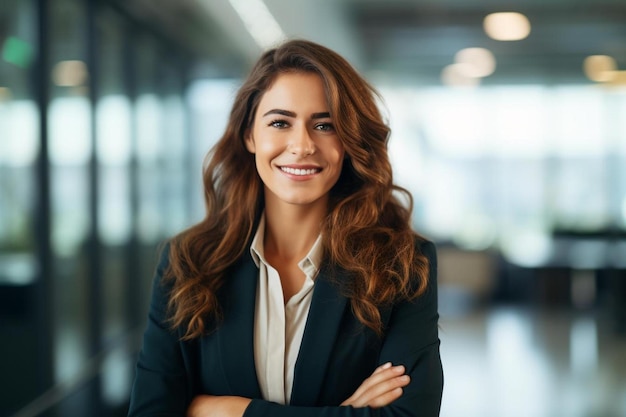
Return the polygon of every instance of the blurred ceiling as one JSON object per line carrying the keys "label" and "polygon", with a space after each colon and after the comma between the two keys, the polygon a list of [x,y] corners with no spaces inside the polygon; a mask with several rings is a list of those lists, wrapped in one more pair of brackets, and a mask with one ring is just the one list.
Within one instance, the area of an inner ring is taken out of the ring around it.
{"label": "blurred ceiling", "polygon": [[[358,68],[365,73],[418,84],[440,84],[441,69],[453,62],[456,52],[466,47],[484,47],[494,53],[497,63],[495,72],[483,80],[483,84],[520,83],[556,84],[589,82],[582,71],[583,60],[589,55],[606,54],[616,58],[620,70],[626,69],[626,0],[263,0],[266,6],[287,36],[307,38],[324,44],[343,54]],[[225,63],[227,70],[241,69],[241,63],[251,63],[261,51],[245,27],[229,0],[128,0],[138,13],[142,13],[188,44],[199,54],[208,58],[207,62]],[[491,12],[513,11],[526,14],[532,27],[529,37],[519,41],[496,41],[486,35],[482,26],[484,17]],[[239,4],[253,4],[253,0],[238,0]]]}

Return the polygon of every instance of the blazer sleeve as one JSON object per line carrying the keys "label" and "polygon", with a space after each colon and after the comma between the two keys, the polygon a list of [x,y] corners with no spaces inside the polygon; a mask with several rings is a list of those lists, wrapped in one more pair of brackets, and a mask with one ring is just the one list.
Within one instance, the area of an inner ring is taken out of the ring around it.
{"label": "blazer sleeve", "polygon": [[417,299],[411,302],[401,302],[393,308],[388,324],[386,333],[380,353],[379,363],[391,362],[395,365],[403,364],[411,378],[401,397],[388,406],[375,409],[369,407],[355,408],[348,406],[326,407],[301,407],[282,405],[262,400],[253,399],[247,408],[244,417],[363,417],[375,416],[396,417],[439,417],[443,387],[443,372],[439,349],[440,341],[438,335],[437,264],[435,245],[430,242],[421,243],[421,251],[429,259],[429,279],[427,290]]}
{"label": "blazer sleeve", "polygon": [[149,416],[161,417],[172,416],[185,416],[187,406],[190,401],[189,376],[187,374],[178,336],[174,331],[170,330],[166,322],[166,312],[168,288],[164,286],[162,280],[163,274],[168,264],[169,246],[166,246],[161,255],[160,261],[156,269],[153,285],[147,325],[143,338],[143,344],[137,361],[135,378],[131,394],[128,417]]}

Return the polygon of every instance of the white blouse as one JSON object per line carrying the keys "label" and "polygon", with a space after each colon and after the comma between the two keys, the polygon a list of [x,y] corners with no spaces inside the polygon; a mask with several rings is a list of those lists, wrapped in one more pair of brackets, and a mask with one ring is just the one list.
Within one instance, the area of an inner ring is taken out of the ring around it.
{"label": "white blouse", "polygon": [[312,298],[315,277],[319,269],[322,256],[321,236],[319,236],[308,253],[298,264],[306,276],[305,281],[301,288],[285,305],[279,273],[265,260],[264,251],[265,218],[263,215],[250,248],[251,255],[259,270],[259,282],[257,287],[254,334],[254,351],[256,372],[263,399],[283,404],[289,404],[292,389],[294,370]]}

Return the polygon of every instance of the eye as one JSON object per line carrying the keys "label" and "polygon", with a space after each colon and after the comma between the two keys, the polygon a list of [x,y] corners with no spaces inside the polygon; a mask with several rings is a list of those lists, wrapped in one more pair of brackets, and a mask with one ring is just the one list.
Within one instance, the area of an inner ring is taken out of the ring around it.
{"label": "eye", "polygon": [[325,123],[320,123],[316,124],[314,128],[317,130],[328,132],[333,132],[335,129],[333,124],[329,122],[323,122]]}
{"label": "eye", "polygon": [[289,126],[288,122],[284,120],[273,120],[267,125],[273,127],[280,129],[283,129]]}

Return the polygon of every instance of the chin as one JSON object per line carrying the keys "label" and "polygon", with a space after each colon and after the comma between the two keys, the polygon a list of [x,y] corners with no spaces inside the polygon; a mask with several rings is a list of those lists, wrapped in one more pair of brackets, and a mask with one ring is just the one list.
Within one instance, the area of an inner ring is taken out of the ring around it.
{"label": "chin", "polygon": [[318,202],[323,196],[313,196],[310,194],[305,195],[296,195],[284,196],[279,199],[288,204],[304,206],[314,204]]}

